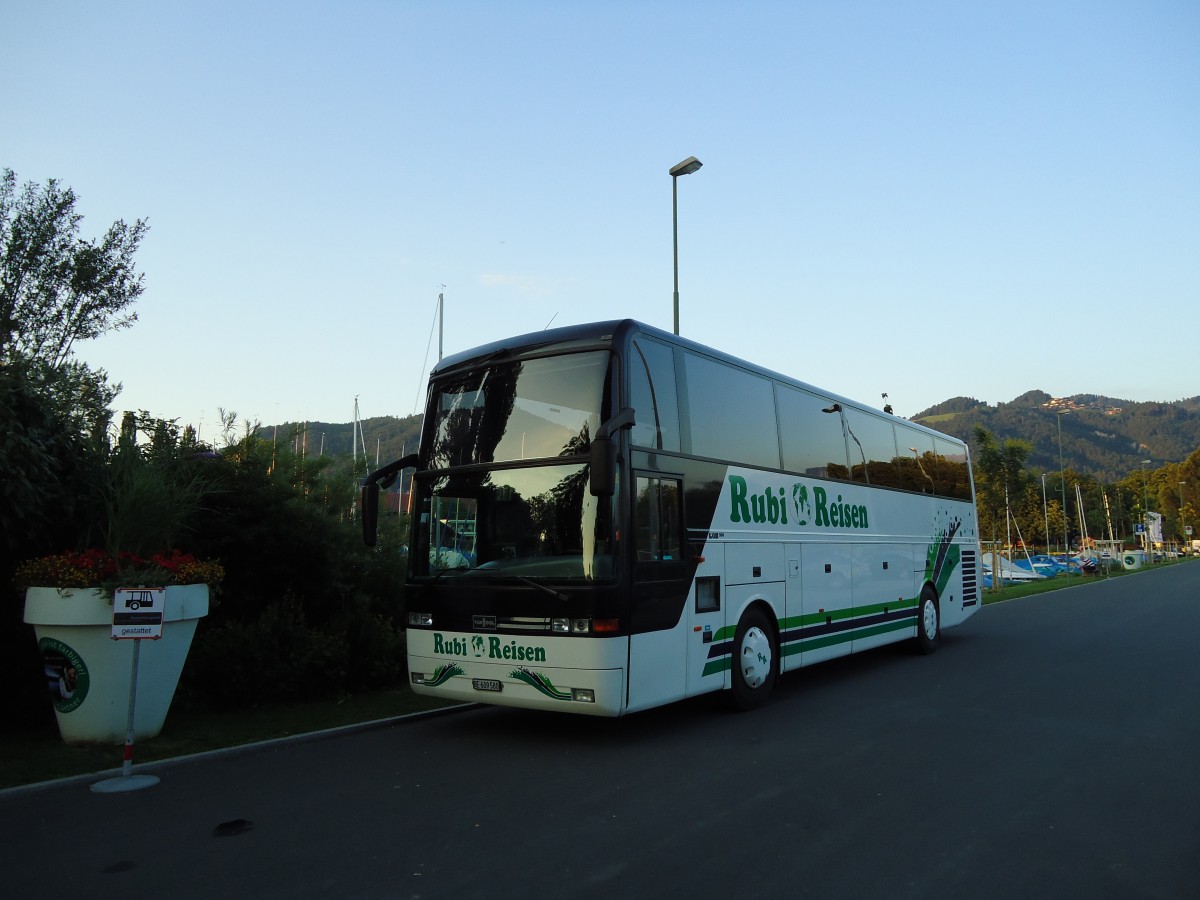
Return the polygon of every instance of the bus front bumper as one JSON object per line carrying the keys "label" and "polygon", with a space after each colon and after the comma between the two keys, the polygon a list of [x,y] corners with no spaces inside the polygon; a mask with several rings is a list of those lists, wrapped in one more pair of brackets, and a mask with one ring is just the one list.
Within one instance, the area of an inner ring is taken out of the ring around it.
{"label": "bus front bumper", "polygon": [[408,629],[408,668],[411,687],[416,694],[456,701],[473,702],[601,716],[620,716],[625,708],[625,683],[623,663],[627,658],[627,640],[550,637],[534,641],[506,636],[434,632]]}

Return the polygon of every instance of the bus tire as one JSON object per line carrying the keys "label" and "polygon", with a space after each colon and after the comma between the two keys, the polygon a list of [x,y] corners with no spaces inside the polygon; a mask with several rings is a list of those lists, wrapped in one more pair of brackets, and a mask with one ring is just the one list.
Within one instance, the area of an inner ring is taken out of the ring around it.
{"label": "bus tire", "polygon": [[927,655],[933,653],[937,648],[940,641],[940,612],[936,590],[927,585],[922,591],[919,602],[918,612],[916,645],[920,653]]}
{"label": "bus tire", "polygon": [[746,711],[762,706],[768,699],[775,685],[779,668],[778,650],[774,629],[769,619],[758,606],[749,608],[742,616],[735,633],[734,648],[734,657],[732,661],[732,695],[737,708]]}

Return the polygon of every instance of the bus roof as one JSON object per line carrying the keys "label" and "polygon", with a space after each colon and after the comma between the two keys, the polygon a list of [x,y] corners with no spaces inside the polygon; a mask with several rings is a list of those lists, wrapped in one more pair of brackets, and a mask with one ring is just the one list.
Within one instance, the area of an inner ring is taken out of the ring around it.
{"label": "bus roof", "polygon": [[470,367],[484,360],[500,360],[512,356],[521,356],[532,352],[542,353],[622,346],[633,333],[643,333],[669,344],[692,350],[781,383],[805,390],[845,405],[871,414],[903,421],[906,425],[961,444],[966,442],[910,420],[890,415],[877,408],[772,370],[716,349],[664,331],[633,319],[626,318],[560,327],[509,337],[446,357],[431,370],[431,378],[462,367]]}

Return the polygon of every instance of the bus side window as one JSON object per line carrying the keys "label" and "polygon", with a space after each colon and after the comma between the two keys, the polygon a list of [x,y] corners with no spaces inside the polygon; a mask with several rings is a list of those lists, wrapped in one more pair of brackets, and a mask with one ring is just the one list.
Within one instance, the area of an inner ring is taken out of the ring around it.
{"label": "bus side window", "polygon": [[630,356],[630,369],[631,403],[636,412],[636,423],[631,436],[632,444],[661,450],[678,452],[680,448],[678,400],[672,348],[639,337],[633,343],[633,351]]}
{"label": "bus side window", "polygon": [[846,451],[846,437],[843,432],[841,418],[833,410],[833,401],[784,385],[778,385],[776,394],[783,468],[806,475],[824,478],[849,479]]}
{"label": "bus side window", "polygon": [[891,422],[861,412],[855,409],[846,409],[845,415],[850,442],[848,446],[852,480],[882,487],[901,487],[901,473],[894,433]]}
{"label": "bus side window", "polygon": [[636,553],[638,562],[661,561],[678,561],[682,560],[681,549],[680,481],[676,479],[638,476],[636,482],[635,527]]}
{"label": "bus side window", "polygon": [[923,493],[938,493],[936,488],[937,468],[932,439],[928,434],[897,424],[895,429],[902,475],[901,488]]}
{"label": "bus side window", "polygon": [[956,445],[942,438],[935,437],[934,442],[937,458],[937,493],[952,498],[967,501],[971,501],[971,489],[965,448]]}

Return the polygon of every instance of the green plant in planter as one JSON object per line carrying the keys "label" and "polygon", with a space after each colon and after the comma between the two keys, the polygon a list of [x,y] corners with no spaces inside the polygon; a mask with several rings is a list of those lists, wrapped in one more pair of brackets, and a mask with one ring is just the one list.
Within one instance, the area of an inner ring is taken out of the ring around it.
{"label": "green plant in planter", "polygon": [[[172,423],[126,413],[123,420],[118,441],[105,466],[102,488],[103,514],[100,526],[104,546],[120,569],[123,565],[122,553],[146,557],[175,547],[201,508],[204,497],[212,488],[192,459],[182,459]],[[139,429],[149,432],[153,438],[146,447],[138,446],[137,435]]]}
{"label": "green plant in planter", "polygon": [[[27,587],[100,588],[111,596],[117,587],[132,586],[163,587],[174,584],[208,583],[211,595],[217,591],[225,573],[219,563],[200,560],[176,549],[202,506],[203,498],[215,488],[191,447],[181,448],[172,422],[126,413],[115,448],[107,452],[90,499],[90,521],[81,534],[79,542],[91,548],[40,557],[18,565],[13,584],[23,593]],[[140,430],[151,436],[148,443],[140,446],[136,437]]]}

